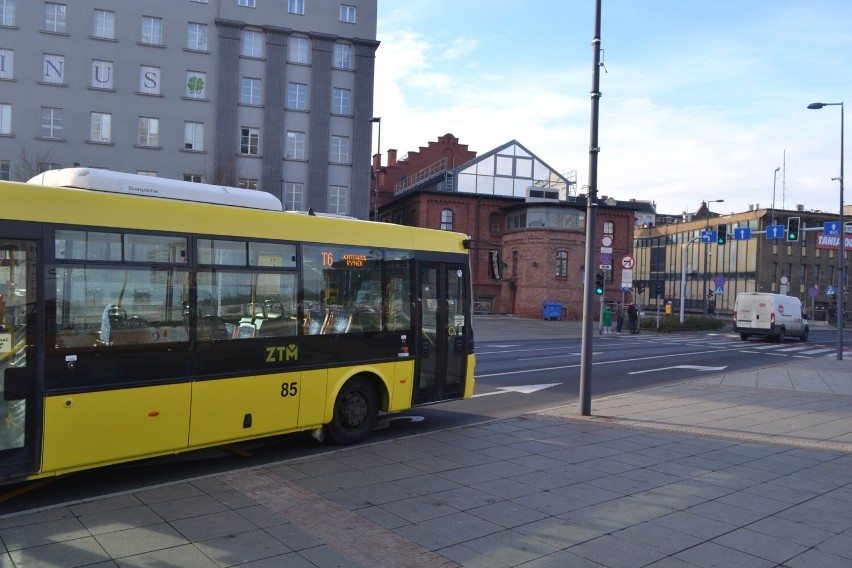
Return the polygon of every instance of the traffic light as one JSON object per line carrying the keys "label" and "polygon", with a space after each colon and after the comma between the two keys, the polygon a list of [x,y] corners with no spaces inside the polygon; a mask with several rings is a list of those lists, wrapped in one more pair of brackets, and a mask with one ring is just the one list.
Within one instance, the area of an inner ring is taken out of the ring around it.
{"label": "traffic light", "polygon": [[727,224],[718,224],[717,229],[717,245],[725,245],[727,241]]}
{"label": "traffic light", "polygon": [[596,276],[595,291],[597,295],[602,295],[604,291],[604,273],[597,273]]}
{"label": "traffic light", "polygon": [[786,240],[789,242],[795,242],[799,240],[800,221],[800,217],[789,217],[787,223],[787,229]]}
{"label": "traffic light", "polygon": [[639,284],[637,287],[638,293],[642,294],[645,290],[645,286],[643,284]]}
{"label": "traffic light", "polygon": [[657,296],[662,296],[664,293],[664,283],[662,282],[656,282],[655,285],[655,292]]}

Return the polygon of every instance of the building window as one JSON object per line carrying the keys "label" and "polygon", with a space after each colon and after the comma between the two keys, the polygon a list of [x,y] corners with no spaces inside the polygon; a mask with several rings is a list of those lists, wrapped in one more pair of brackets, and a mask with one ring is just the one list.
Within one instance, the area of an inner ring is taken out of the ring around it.
{"label": "building window", "polygon": [[145,66],[140,66],[139,92],[145,94],[156,95],[160,95],[160,83],[161,71],[159,67]]}
{"label": "building window", "polygon": [[341,136],[331,136],[331,150],[330,161],[334,163],[338,163],[349,164],[349,138]]}
{"label": "building window", "polygon": [[0,25],[5,26],[15,26],[15,16],[16,0],[0,0]]}
{"label": "building window", "polygon": [[603,233],[606,235],[612,236],[614,233],[614,223],[611,221],[605,221],[603,224]]}
{"label": "building window", "polygon": [[157,177],[157,172],[155,171],[143,170],[138,170],[137,169],[136,174],[151,177]]}
{"label": "building window", "polygon": [[289,83],[288,88],[288,95],[287,108],[297,110],[307,110],[307,85],[299,83]]}
{"label": "building window", "polygon": [[14,79],[14,50],[8,49],[0,49],[0,79]]}
{"label": "building window", "polygon": [[355,6],[347,5],[340,5],[340,21],[353,24],[356,23],[356,10]]}
{"label": "building window", "polygon": [[0,160],[0,180],[6,181],[10,181],[10,162],[7,160]]}
{"label": "building window", "polygon": [[208,46],[207,31],[207,24],[189,22],[187,30],[187,48],[191,50],[206,51]]}
{"label": "building window", "polygon": [[557,251],[556,256],[556,277],[567,277],[568,271],[568,253],[565,251]]}
{"label": "building window", "polygon": [[285,182],[284,187],[284,209],[292,211],[300,211],[304,210],[304,184],[295,182]]}
{"label": "building window", "polygon": [[101,10],[95,9],[94,14],[93,37],[105,39],[115,39],[115,13],[111,11]]}
{"label": "building window", "polygon": [[288,131],[286,138],[286,158],[300,160],[304,160],[306,156],[305,133],[303,132]]}
{"label": "building window", "polygon": [[308,38],[297,36],[293,36],[289,38],[288,53],[289,62],[304,64],[308,64],[309,60]]}
{"label": "building window", "polygon": [[332,99],[332,107],[331,111],[333,114],[346,115],[351,115],[351,90],[342,88],[333,88]]}
{"label": "building window", "polygon": [[184,124],[184,149],[198,151],[203,151],[204,124],[199,122],[194,122],[186,121]]}
{"label": "building window", "polygon": [[329,192],[329,213],[342,215],[346,215],[348,210],[348,189],[346,186],[332,185]]}
{"label": "building window", "polygon": [[64,56],[60,55],[47,54],[43,54],[43,62],[42,81],[46,83],[55,84],[64,84]]}
{"label": "building window", "polygon": [[305,5],[304,0],[288,0],[288,13],[293,14],[300,15],[304,15]]}
{"label": "building window", "polygon": [[[202,183],[202,174],[197,174],[183,173],[183,180],[189,182],[198,183]],[[195,0],[193,1],[199,1]]]}
{"label": "building window", "polygon": [[186,77],[186,88],[185,95],[187,98],[200,99],[206,99],[206,72],[188,71]]}
{"label": "building window", "polygon": [[98,143],[111,143],[111,121],[112,115],[108,113],[92,112],[90,116],[90,141]]}
{"label": "building window", "polygon": [[44,30],[49,32],[62,33],[66,33],[66,5],[52,2],[45,2],[44,9]]}
{"label": "building window", "polygon": [[334,44],[333,59],[333,67],[341,69],[352,69],[352,46],[348,44],[336,43]]}
{"label": "building window", "polygon": [[242,78],[241,101],[242,104],[251,105],[259,105],[261,100],[260,98],[261,94],[261,80],[258,78],[251,78],[245,77]]}
{"label": "building window", "polygon": [[255,8],[255,0],[238,0],[238,6],[244,7]]}
{"label": "building window", "polygon": [[11,135],[11,127],[12,105],[8,104],[0,104],[0,135]]}
{"label": "building window", "polygon": [[139,117],[139,131],[138,142],[140,146],[153,147],[159,146],[159,118],[143,117]]}
{"label": "building window", "polygon": [[443,209],[441,212],[441,220],[440,229],[446,231],[453,231],[453,211],[450,209]]}
{"label": "building window", "polygon": [[46,162],[37,162],[37,169],[40,174],[41,173],[51,170],[60,169],[62,167],[60,163]]}
{"label": "building window", "polygon": [[259,58],[263,57],[263,33],[259,31],[247,30],[243,30],[241,36],[241,55],[246,57]]}
{"label": "building window", "polygon": [[41,125],[40,136],[50,138],[62,138],[64,133],[63,126],[63,109],[50,107],[41,107]]}
{"label": "building window", "polygon": [[240,178],[238,181],[238,187],[245,189],[253,190],[257,190],[258,183],[258,179],[246,178]]}
{"label": "building window", "polygon": [[208,0],[190,0],[191,2],[202,3],[208,3]]}
{"label": "building window", "polygon": [[259,155],[259,129],[255,127],[242,127],[240,137],[240,154],[247,155]]}
{"label": "building window", "polygon": [[162,45],[163,22],[161,17],[142,16],[142,34],[141,43],[151,45]]}
{"label": "building window", "polygon": [[489,232],[492,234],[499,234],[501,231],[500,221],[500,217],[501,217],[499,213],[491,213],[489,216]]}
{"label": "building window", "polygon": [[91,87],[99,89],[113,89],[113,62],[100,60],[92,60],[92,66]]}

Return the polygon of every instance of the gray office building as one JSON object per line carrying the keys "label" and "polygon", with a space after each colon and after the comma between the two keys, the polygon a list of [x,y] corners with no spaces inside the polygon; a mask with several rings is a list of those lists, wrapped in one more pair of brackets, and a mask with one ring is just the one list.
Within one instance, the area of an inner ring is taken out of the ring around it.
{"label": "gray office building", "polygon": [[370,167],[377,10],[377,0],[85,0],[0,0],[0,178],[23,181],[46,169],[76,165],[263,190],[281,198],[286,209],[335,213],[367,218],[370,212]]}

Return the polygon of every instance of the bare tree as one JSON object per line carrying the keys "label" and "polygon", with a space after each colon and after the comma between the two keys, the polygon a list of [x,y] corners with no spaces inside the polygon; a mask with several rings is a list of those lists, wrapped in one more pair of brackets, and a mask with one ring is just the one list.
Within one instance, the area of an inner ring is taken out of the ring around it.
{"label": "bare tree", "polygon": [[50,168],[44,166],[47,164],[53,164],[55,159],[52,150],[40,150],[30,151],[27,147],[22,147],[19,162],[14,166],[13,171],[16,181],[26,181]]}

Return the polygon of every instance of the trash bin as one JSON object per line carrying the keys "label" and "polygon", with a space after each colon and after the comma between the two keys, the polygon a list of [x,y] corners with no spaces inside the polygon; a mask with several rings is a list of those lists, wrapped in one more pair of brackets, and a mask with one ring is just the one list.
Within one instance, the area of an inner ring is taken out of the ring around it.
{"label": "trash bin", "polygon": [[542,316],[544,320],[562,320],[562,303],[547,302],[543,304],[543,316]]}

